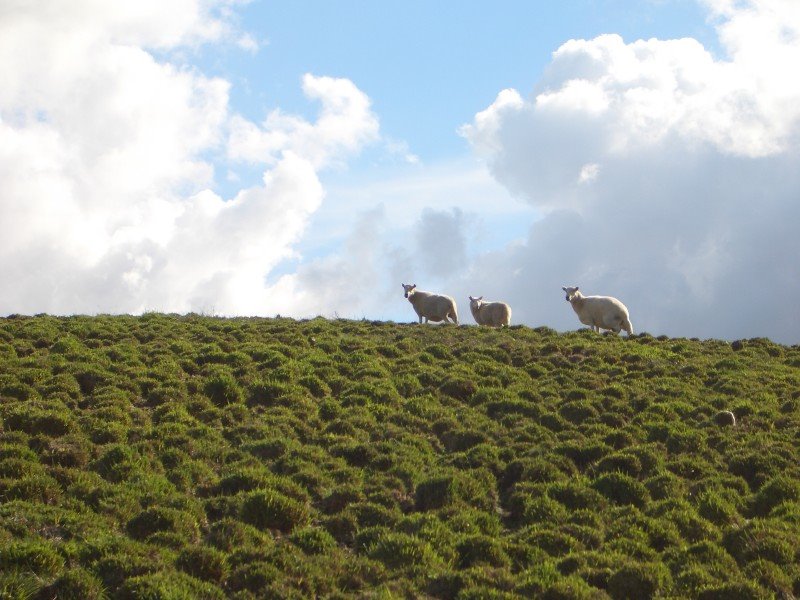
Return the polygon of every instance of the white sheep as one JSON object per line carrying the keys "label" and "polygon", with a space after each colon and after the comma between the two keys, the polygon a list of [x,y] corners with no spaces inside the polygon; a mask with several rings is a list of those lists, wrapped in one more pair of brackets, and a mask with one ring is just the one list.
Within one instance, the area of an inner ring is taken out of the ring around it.
{"label": "white sheep", "polygon": [[436,322],[444,321],[446,324],[448,321],[448,316],[453,323],[458,324],[458,319],[456,305],[454,299],[450,297],[416,289],[416,284],[402,284],[404,291],[404,295],[409,301],[413,307],[419,318],[419,323],[431,321]]}
{"label": "white sheep", "polygon": [[583,296],[577,287],[561,287],[566,294],[566,298],[578,316],[580,322],[591,327],[593,331],[598,332],[602,329],[610,330],[618,334],[622,328],[629,336],[633,334],[633,329],[629,317],[628,310],[622,302],[615,298],[606,296]]}
{"label": "white sheep", "polygon": [[483,297],[475,297],[469,296],[471,312],[477,324],[480,325],[501,327],[510,325],[511,313],[511,308],[507,303],[494,301],[493,302],[483,301]]}

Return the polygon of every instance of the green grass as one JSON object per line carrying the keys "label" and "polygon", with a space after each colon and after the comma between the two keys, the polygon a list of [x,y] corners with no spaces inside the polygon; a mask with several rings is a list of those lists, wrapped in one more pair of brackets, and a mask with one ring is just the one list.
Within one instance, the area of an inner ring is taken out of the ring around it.
{"label": "green grass", "polygon": [[256,598],[359,597],[504,598],[791,597],[800,595],[800,349],[757,339],[727,343],[640,335],[629,338],[518,327],[497,330],[338,320],[245,319],[149,314],[141,316],[0,318],[0,598]]}

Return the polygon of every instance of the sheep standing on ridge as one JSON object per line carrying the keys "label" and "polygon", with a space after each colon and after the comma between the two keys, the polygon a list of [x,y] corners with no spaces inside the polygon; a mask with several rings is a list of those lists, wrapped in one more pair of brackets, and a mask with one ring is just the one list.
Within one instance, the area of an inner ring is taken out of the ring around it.
{"label": "sheep standing on ridge", "polygon": [[598,332],[602,329],[610,330],[618,334],[622,328],[629,336],[633,334],[633,329],[629,317],[628,310],[622,302],[615,298],[606,296],[583,296],[577,287],[561,287],[566,294],[566,298],[578,316],[580,322],[591,327],[593,331]]}
{"label": "sheep standing on ridge", "polygon": [[454,299],[450,297],[416,289],[416,284],[401,284],[404,290],[404,295],[409,301],[413,307],[419,318],[419,323],[431,321],[436,322],[444,321],[446,324],[448,321],[448,316],[453,323],[458,324],[458,319],[456,305]]}
{"label": "sheep standing on ridge", "polygon": [[511,313],[511,308],[507,303],[501,302],[493,302],[483,301],[483,297],[475,297],[469,296],[471,311],[475,320],[478,325],[501,327],[510,325]]}

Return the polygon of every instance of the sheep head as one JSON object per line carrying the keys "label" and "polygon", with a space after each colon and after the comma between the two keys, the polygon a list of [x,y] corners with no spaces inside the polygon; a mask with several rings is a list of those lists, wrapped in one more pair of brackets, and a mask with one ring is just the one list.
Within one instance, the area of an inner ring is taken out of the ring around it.
{"label": "sheep head", "polygon": [[404,296],[405,298],[409,298],[414,292],[416,288],[416,284],[401,284],[404,290]]}
{"label": "sheep head", "polygon": [[571,302],[574,297],[579,294],[579,287],[562,287],[562,289],[566,294],[566,301]]}

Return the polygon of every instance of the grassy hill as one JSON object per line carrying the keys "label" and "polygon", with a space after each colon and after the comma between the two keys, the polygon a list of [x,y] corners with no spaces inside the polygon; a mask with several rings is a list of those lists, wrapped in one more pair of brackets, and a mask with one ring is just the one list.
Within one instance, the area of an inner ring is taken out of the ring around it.
{"label": "grassy hill", "polygon": [[636,336],[631,339],[519,327],[504,330],[331,320],[237,319],[149,314],[142,316],[0,318],[0,598],[306,598],[311,597],[430,598],[755,598],[800,596],[800,349],[757,339],[731,343]]}

